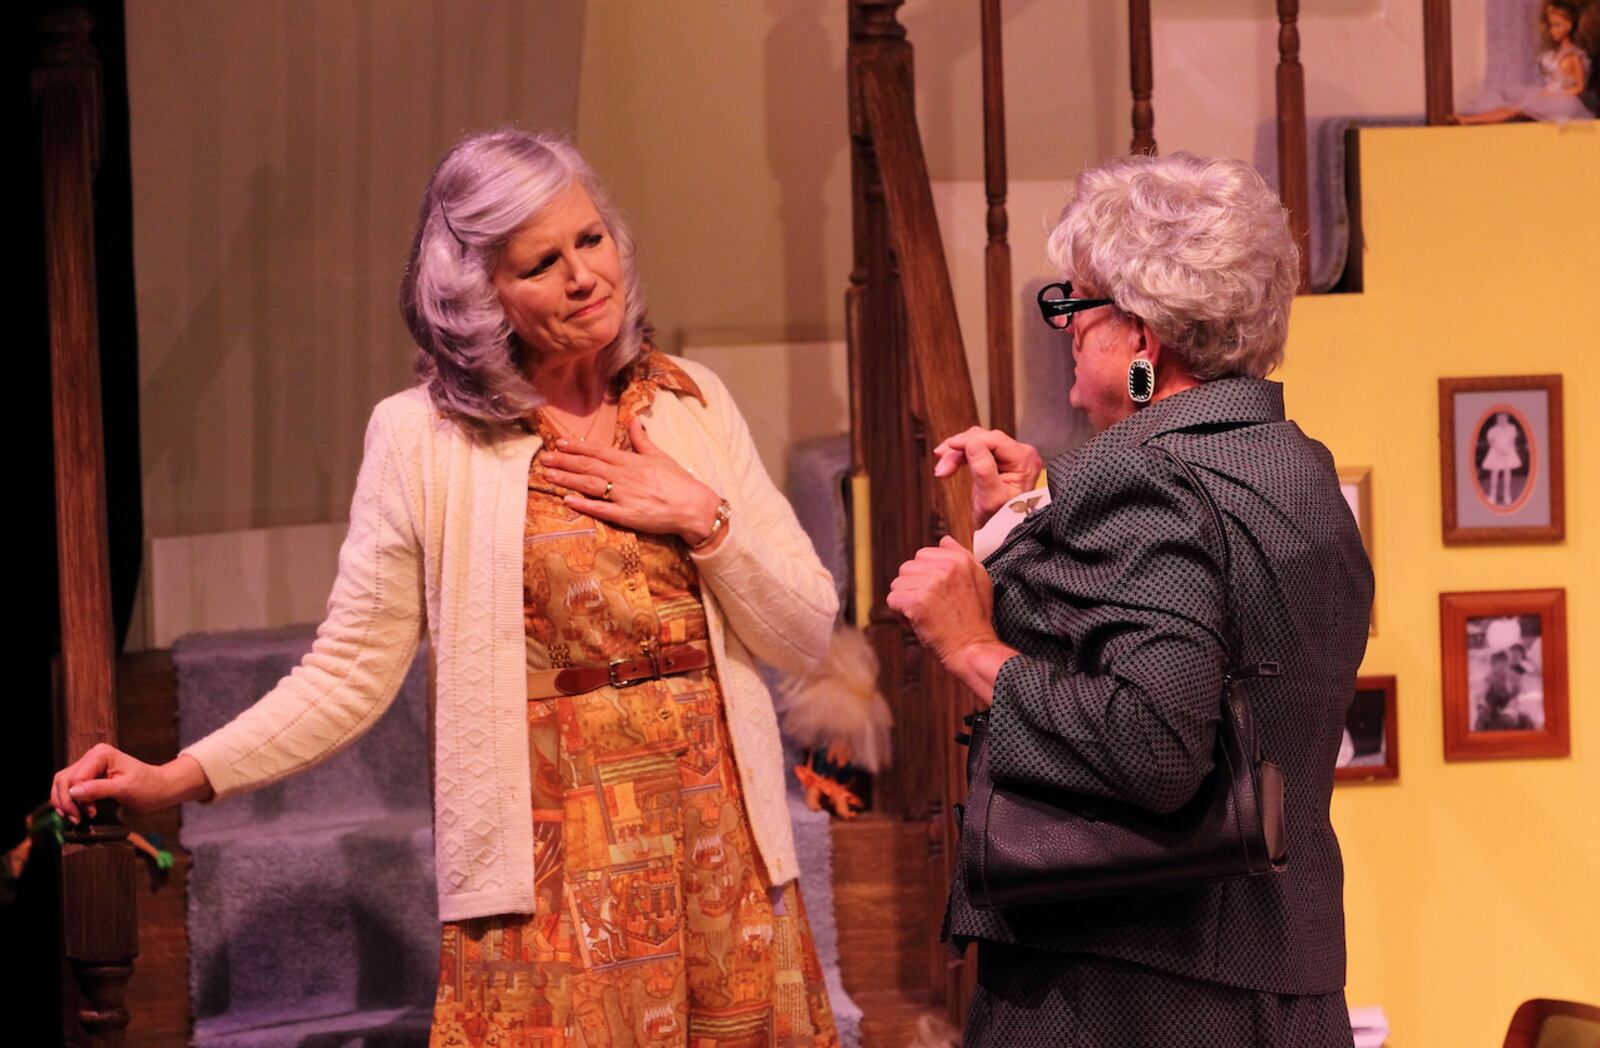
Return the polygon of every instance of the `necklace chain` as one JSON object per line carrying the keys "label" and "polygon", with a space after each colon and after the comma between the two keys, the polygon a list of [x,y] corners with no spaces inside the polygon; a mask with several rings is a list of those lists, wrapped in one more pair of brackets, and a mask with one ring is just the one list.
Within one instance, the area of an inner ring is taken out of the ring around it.
{"label": "necklace chain", "polygon": [[545,411],[545,417],[557,431],[559,435],[580,443],[586,443],[589,436],[593,434],[595,427],[605,412],[607,405],[606,401],[602,400],[601,405],[589,422],[582,435],[575,435],[574,431],[561,424],[555,416],[554,409],[547,405]]}

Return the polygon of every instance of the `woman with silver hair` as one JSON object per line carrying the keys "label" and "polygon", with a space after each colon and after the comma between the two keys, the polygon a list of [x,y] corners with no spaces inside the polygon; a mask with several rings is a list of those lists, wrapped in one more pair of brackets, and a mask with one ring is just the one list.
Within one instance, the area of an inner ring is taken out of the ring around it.
{"label": "woman with silver hair", "polygon": [[480,1043],[496,1029],[522,1043],[838,1043],[800,894],[775,711],[755,662],[801,674],[825,653],[838,604],[831,579],[758,459],[748,429],[724,386],[707,368],[653,349],[630,234],[573,147],[552,137],[502,129],[468,137],[447,153],[428,184],[403,284],[402,310],[417,346],[418,383],[374,410],[328,615],[303,663],[249,710],[158,768],[101,745],[55,776],[54,806],[73,821],[107,798],[139,810],[236,794],[280,779],[335,753],[372,725],[392,700],[426,631],[436,691],[432,722],[435,852],[443,941],[432,1043]]}
{"label": "woman with silver hair", "polygon": [[[958,948],[977,940],[977,989],[967,1028],[967,1045],[1349,1045],[1339,848],[1328,815],[1337,750],[1367,635],[1372,573],[1328,451],[1285,418],[1281,386],[1264,378],[1283,358],[1288,316],[1297,283],[1297,255],[1280,202],[1247,164],[1185,154],[1129,157],[1083,173],[1048,245],[1063,280],[1040,293],[1043,318],[1070,338],[1075,369],[1070,398],[1098,434],[1048,465],[1049,504],[1016,526],[983,564],[949,538],[903,565],[888,600],[987,713],[989,771],[997,786],[1052,791],[1164,814],[1185,806],[1211,772],[1224,676],[1232,668],[1277,661],[1282,675],[1251,682],[1262,755],[1284,769],[1289,867],[1272,875],[1020,907],[978,908],[968,896],[963,869],[952,887],[946,934]],[[1035,449],[997,431],[969,430],[937,446],[936,476],[970,468],[975,527],[1033,484],[1043,465]]]}

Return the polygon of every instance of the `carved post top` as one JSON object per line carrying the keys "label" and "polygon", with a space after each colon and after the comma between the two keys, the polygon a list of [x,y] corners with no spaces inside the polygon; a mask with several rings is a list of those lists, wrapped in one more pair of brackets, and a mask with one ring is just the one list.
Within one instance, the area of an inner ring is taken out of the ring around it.
{"label": "carved post top", "polygon": [[898,21],[898,10],[905,0],[849,0],[849,33],[852,40],[886,39],[891,40],[905,40],[906,30]]}
{"label": "carved post top", "polygon": [[50,12],[40,17],[36,24],[41,42],[32,73],[32,89],[36,106],[45,95],[60,89],[74,90],[82,95],[83,117],[88,135],[91,169],[97,169],[102,136],[101,89],[102,65],[92,41],[96,20],[83,8],[67,8]]}
{"label": "carved post top", "polygon": [[65,823],[62,829],[62,837],[65,844],[80,845],[106,843],[126,840],[130,831],[127,825],[120,820],[121,808],[115,801],[99,801],[96,806],[96,815],[92,818],[86,818],[78,824]]}
{"label": "carved post top", "polygon": [[36,27],[44,41],[37,64],[41,66],[54,65],[100,64],[90,39],[95,23],[94,17],[82,8],[67,8],[49,12],[37,20]]}
{"label": "carved post top", "polygon": [[40,40],[40,46],[34,66],[33,83],[35,95],[54,84],[83,77],[91,79],[97,95],[102,66],[92,40],[95,23],[93,17],[81,8],[69,8],[51,12],[39,18],[36,24]]}
{"label": "carved post top", "polygon": [[906,76],[910,76],[911,46],[906,37],[906,30],[898,21],[898,10],[905,0],[848,0],[847,92],[850,134],[858,142],[871,139],[860,95],[864,78],[863,70],[868,65],[886,61],[903,64]]}

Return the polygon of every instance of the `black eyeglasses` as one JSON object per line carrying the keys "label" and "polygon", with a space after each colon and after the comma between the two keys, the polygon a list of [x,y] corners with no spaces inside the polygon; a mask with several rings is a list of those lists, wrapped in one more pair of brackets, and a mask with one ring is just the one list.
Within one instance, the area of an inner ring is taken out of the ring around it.
{"label": "black eyeglasses", "polygon": [[1072,314],[1100,306],[1114,304],[1114,300],[1105,298],[1072,298],[1072,284],[1068,282],[1049,284],[1041,288],[1037,296],[1037,301],[1045,323],[1056,329],[1065,329],[1069,327]]}

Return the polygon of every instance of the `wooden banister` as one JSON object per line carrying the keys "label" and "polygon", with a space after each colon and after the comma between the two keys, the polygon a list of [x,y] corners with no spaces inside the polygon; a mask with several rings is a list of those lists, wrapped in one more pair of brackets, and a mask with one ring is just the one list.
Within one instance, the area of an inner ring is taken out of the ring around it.
{"label": "wooden banister", "polygon": [[1305,103],[1304,72],[1299,60],[1298,0],[1277,0],[1277,12],[1280,25],[1278,37],[1279,59],[1276,72],[1277,138],[1280,197],[1289,214],[1291,231],[1299,250],[1300,275],[1299,290],[1304,293],[1310,285],[1309,204],[1308,160]]}
{"label": "wooden banister", "polygon": [[[855,261],[847,301],[856,455],[870,477],[872,605],[867,631],[881,664],[880,684],[896,716],[895,763],[874,782],[880,811],[927,822],[929,846],[926,889],[929,899],[943,900],[952,871],[957,838],[951,807],[964,796],[964,757],[953,739],[972,696],[917,645],[912,634],[883,604],[898,565],[945,532],[970,543],[970,482],[966,475],[935,483],[930,450],[935,441],[978,423],[978,417],[914,109],[911,49],[895,14],[902,0],[849,0],[850,39],[848,61]],[[971,977],[968,965],[952,961],[939,942],[936,912],[929,914],[926,967],[929,1004],[943,1005],[958,1022]]]}
{"label": "wooden banister", "polygon": [[1131,116],[1133,135],[1130,145],[1130,152],[1136,154],[1156,154],[1157,147],[1153,132],[1154,119],[1152,102],[1153,76],[1151,13],[1149,0],[1129,0],[1130,82],[1133,102]]}
{"label": "wooden banister", "polygon": [[[910,707],[911,697],[919,697],[917,652],[902,625],[882,602],[899,565],[919,548],[926,533],[924,470],[918,468],[919,427],[912,410],[912,370],[905,344],[905,311],[889,232],[883,184],[863,98],[862,69],[869,60],[891,59],[904,44],[904,31],[894,17],[895,1],[852,0],[848,7],[850,41],[847,54],[848,105],[851,147],[853,262],[846,299],[848,361],[851,381],[853,491],[866,493],[869,505],[852,510],[867,519],[870,557],[856,562],[856,570],[871,573],[866,585],[856,586],[868,607],[857,612],[880,659],[880,685],[896,717],[895,752],[919,753],[932,746],[932,732]],[[927,762],[897,758],[874,782],[874,807],[905,819],[923,816],[934,785]]]}
{"label": "wooden banister", "polygon": [[[39,127],[51,361],[65,740],[73,758],[98,742],[116,742],[114,643],[111,609],[97,319],[92,182],[100,141],[100,64],[89,39],[94,21],[82,10],[70,9],[47,16],[39,25],[45,40],[33,72],[33,95]],[[113,804],[101,803],[96,817],[67,832],[61,859],[64,951],[82,992],[78,1019],[92,1044],[121,1045],[129,1017],[123,1000],[137,950],[135,859]]]}
{"label": "wooden banister", "polygon": [[1425,71],[1425,111],[1427,125],[1443,125],[1454,111],[1453,55],[1450,0],[1423,0],[1424,61]]}
{"label": "wooden banister", "polygon": [[1000,0],[982,0],[980,7],[984,122],[984,141],[987,241],[985,251],[985,278],[989,392],[989,427],[1016,435],[1013,311],[1011,280],[1011,255],[1008,240],[1007,190],[1004,94]]}
{"label": "wooden banister", "polygon": [[[863,92],[884,186],[890,230],[905,298],[911,354],[922,394],[930,436],[939,439],[977,424],[978,417],[928,176],[914,114],[914,103],[908,78],[893,63],[873,63],[864,68]],[[971,538],[966,472],[960,472],[954,480],[936,485],[936,502],[947,532],[968,545]]]}

